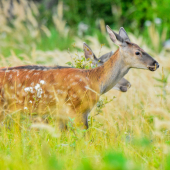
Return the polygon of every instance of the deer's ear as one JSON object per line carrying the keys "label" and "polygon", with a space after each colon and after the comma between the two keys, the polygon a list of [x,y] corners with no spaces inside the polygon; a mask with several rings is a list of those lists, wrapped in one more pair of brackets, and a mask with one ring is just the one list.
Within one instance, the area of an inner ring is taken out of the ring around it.
{"label": "deer's ear", "polygon": [[129,41],[130,43],[130,40],[124,28],[122,26],[119,30],[119,34],[123,39],[125,41]]}
{"label": "deer's ear", "polygon": [[116,44],[116,45],[121,46],[124,44],[124,40],[123,39],[120,35],[116,33],[107,25],[106,28],[111,40]]}
{"label": "deer's ear", "polygon": [[84,42],[83,44],[83,48],[86,60],[87,59],[91,59],[92,61],[95,60],[93,61],[98,61],[97,58],[89,46]]}

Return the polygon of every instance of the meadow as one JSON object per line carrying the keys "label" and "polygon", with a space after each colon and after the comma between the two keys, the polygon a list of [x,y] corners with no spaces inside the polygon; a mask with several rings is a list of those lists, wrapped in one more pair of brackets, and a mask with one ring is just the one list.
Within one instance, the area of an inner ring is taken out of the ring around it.
{"label": "meadow", "polygon": [[[150,36],[153,43],[149,46],[146,42],[145,38],[141,35],[137,37],[128,32],[131,41],[139,45],[159,62],[160,68],[155,72],[144,70],[131,69],[125,77],[132,85],[130,89],[125,93],[119,92],[115,90],[111,90],[102,96],[96,107],[92,111],[89,117],[89,124],[90,126],[88,130],[83,130],[73,127],[71,123],[75,120],[71,120],[67,131],[61,132],[56,125],[52,117],[48,116],[48,124],[43,122],[40,117],[35,121],[30,120],[27,110],[25,113],[13,112],[7,115],[4,122],[0,125],[0,169],[5,170],[5,169],[30,170],[38,169],[45,170],[74,170],[154,170],[158,169],[163,170],[170,170],[170,100],[169,96],[170,92],[170,81],[169,77],[170,71],[170,64],[169,52],[159,46],[159,50],[155,50],[161,38],[158,34],[152,35],[153,31],[156,33],[154,25],[150,26],[151,31]],[[49,28],[44,25],[39,28],[34,17],[30,11],[27,12],[29,22],[23,24],[24,14],[18,5],[16,12],[20,12],[13,22],[12,28],[7,25],[5,16],[1,15],[0,36],[0,66],[13,66],[31,64],[54,65],[54,64],[65,65],[71,64],[77,67],[81,67],[84,63],[84,55],[82,49],[83,41],[86,41],[98,57],[112,50],[115,51],[117,47],[112,43],[107,34],[103,34],[108,45],[101,44],[96,35],[92,36],[78,37],[70,37],[64,34],[67,30],[64,24],[62,17],[54,18],[54,24],[63,23],[63,28],[56,26],[56,28]],[[38,13],[36,6],[32,6],[34,13]],[[58,16],[62,16],[62,11],[59,12]]]}

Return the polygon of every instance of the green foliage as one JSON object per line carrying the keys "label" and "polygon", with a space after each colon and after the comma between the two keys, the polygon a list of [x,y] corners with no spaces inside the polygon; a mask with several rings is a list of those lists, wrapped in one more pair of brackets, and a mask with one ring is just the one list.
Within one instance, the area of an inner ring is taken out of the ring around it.
{"label": "green foliage", "polygon": [[110,152],[106,154],[103,159],[105,163],[105,169],[112,170],[123,170],[127,169],[126,166],[127,161],[124,156],[120,153],[112,152]]}
{"label": "green foliage", "polygon": [[113,101],[115,99],[113,98],[117,98],[115,96],[111,99],[109,101],[107,97],[106,97],[102,99],[101,99],[98,101],[96,107],[97,105],[96,110],[97,114],[99,114],[103,112],[102,110],[105,106],[107,104]]}
{"label": "green foliage", "polygon": [[163,68],[162,70],[162,74],[160,74],[159,78],[154,77],[154,79],[159,83],[155,86],[157,87],[161,90],[161,94],[158,94],[158,96],[162,98],[166,101],[167,95],[169,95],[169,92],[168,94],[167,89],[168,79],[170,75],[169,71],[168,73],[164,73]]}
{"label": "green foliage", "polygon": [[68,49],[69,46],[71,51],[73,49],[70,45],[74,43],[74,39],[70,36],[69,35],[65,37],[60,35],[60,34],[54,27],[50,29],[51,35],[50,37],[45,36],[47,35],[42,35],[40,41],[36,41],[35,39],[37,45],[37,49],[40,49],[44,51],[52,50],[56,49],[56,48],[61,50]]}

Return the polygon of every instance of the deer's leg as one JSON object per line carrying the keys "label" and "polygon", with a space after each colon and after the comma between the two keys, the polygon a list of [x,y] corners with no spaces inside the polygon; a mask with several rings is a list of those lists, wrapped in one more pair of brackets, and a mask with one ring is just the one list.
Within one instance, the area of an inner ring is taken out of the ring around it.
{"label": "deer's leg", "polygon": [[66,121],[62,120],[63,119],[58,119],[58,125],[60,130],[63,131],[67,129]]}
{"label": "deer's leg", "polygon": [[74,122],[76,126],[81,127],[83,129],[88,129],[88,115],[89,114],[86,113],[82,114],[78,116],[75,118],[75,122]]}

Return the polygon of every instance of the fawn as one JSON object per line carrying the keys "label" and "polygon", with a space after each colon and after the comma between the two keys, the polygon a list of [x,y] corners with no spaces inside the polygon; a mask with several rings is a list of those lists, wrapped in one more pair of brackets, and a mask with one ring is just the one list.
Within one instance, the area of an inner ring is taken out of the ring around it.
{"label": "fawn", "polygon": [[[54,66],[43,66],[31,65],[12,67],[4,68],[0,69],[0,93],[1,119],[12,110],[17,110],[26,108],[28,111],[42,115],[47,113],[56,114],[61,128],[66,128],[66,124],[69,117],[74,119],[76,125],[80,125],[87,129],[88,127],[88,116],[93,107],[98,101],[100,96],[115,86],[128,72],[131,68],[146,69],[154,72],[159,66],[158,62],[137,45],[131,42],[125,30],[121,28],[122,33],[120,35],[111,30],[109,26],[106,26],[107,31],[113,43],[119,46],[116,52],[102,65],[93,69],[80,69],[68,67]],[[8,111],[3,112],[4,107]],[[62,109],[58,109],[61,105],[62,102]]]}

